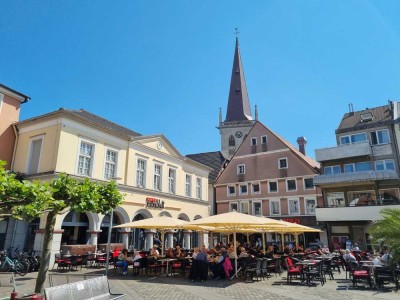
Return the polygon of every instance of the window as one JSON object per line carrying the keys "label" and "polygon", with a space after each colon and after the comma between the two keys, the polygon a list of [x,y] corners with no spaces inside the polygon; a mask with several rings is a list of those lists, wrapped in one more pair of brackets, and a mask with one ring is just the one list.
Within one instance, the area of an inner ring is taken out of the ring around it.
{"label": "window", "polygon": [[279,160],[279,169],[283,169],[288,168],[287,159],[288,158],[282,158],[280,159]]}
{"label": "window", "polygon": [[229,208],[230,206],[230,211],[238,211],[238,205],[235,201],[234,203],[230,203]]}
{"label": "window", "polygon": [[248,193],[248,188],[247,184],[243,184],[241,185],[240,186],[240,195],[247,195]]}
{"label": "window", "polygon": [[258,138],[254,137],[252,138],[251,139],[251,146],[256,146],[257,144],[257,139]]}
{"label": "window", "polygon": [[174,194],[175,194],[175,190],[176,174],[176,170],[171,168],[169,168],[169,174],[168,178],[169,182],[169,193]]}
{"label": "window", "polygon": [[232,134],[229,138],[229,146],[235,146],[235,139],[233,135]]}
{"label": "window", "polygon": [[292,215],[299,215],[300,213],[300,203],[298,199],[290,199],[288,200],[289,208],[289,214]]}
{"label": "window", "polygon": [[237,172],[238,176],[240,174],[245,174],[245,165],[243,164],[239,164],[241,165],[237,165]]}
{"label": "window", "polygon": [[341,173],[340,168],[340,166],[336,165],[338,166],[330,166],[324,167],[324,174],[327,175],[337,174]]}
{"label": "window", "polygon": [[230,196],[236,195],[236,191],[235,186],[227,186],[227,195]]}
{"label": "window", "polygon": [[118,153],[115,151],[108,149],[107,148],[106,155],[105,164],[105,168],[104,175],[105,179],[112,179],[116,177],[116,169]]}
{"label": "window", "polygon": [[78,174],[81,175],[90,176],[91,174],[92,165],[94,150],[94,145],[86,142],[81,141],[79,153],[78,164]]}
{"label": "window", "polygon": [[136,185],[139,187],[145,187],[146,168],[146,161],[142,159],[137,159],[137,163],[136,180]]}
{"label": "window", "polygon": [[368,191],[351,191],[347,193],[349,204],[349,206],[364,206],[369,204],[370,203],[375,203],[376,199],[376,195],[375,191],[371,190],[366,190]]}
{"label": "window", "polygon": [[280,201],[278,200],[270,200],[270,214],[273,215],[279,215],[281,214],[280,207]]}
{"label": "window", "polygon": [[154,167],[154,189],[160,191],[162,190],[162,166],[158,164],[155,164]]}
{"label": "window", "polygon": [[241,202],[240,205],[241,209],[241,213],[245,214],[249,214],[249,203],[247,202]]}
{"label": "window", "polygon": [[260,216],[262,215],[262,207],[261,202],[253,202],[252,204],[253,208],[252,206],[252,211],[253,215]]}
{"label": "window", "polygon": [[367,171],[371,170],[370,163],[371,162],[356,162],[358,163],[346,164],[344,166],[344,171],[345,173],[356,172]]}
{"label": "window", "polygon": [[263,144],[267,144],[267,136],[262,136],[261,139],[261,143]]}
{"label": "window", "polygon": [[304,178],[304,189],[308,190],[310,189],[314,189],[313,178]]}
{"label": "window", "polygon": [[30,150],[28,166],[27,167],[27,174],[34,174],[38,173],[39,169],[39,165],[41,154],[41,150],[43,141],[43,137],[35,137],[35,138],[31,140]]}
{"label": "window", "polygon": [[278,182],[276,181],[269,181],[268,184],[268,188],[270,193],[274,193],[278,192]]}
{"label": "window", "polygon": [[202,197],[202,179],[199,177],[197,177],[196,180],[196,197],[197,199],[201,199]]}
{"label": "window", "polygon": [[192,178],[191,175],[186,174],[185,187],[185,194],[187,197],[191,197],[192,182]]}
{"label": "window", "polygon": [[252,183],[252,194],[260,194],[261,190],[260,192],[260,183]]}
{"label": "window", "polygon": [[287,191],[295,191],[297,190],[296,179],[289,179],[287,180],[286,181],[287,187]]}
{"label": "window", "polygon": [[375,170],[395,170],[394,161],[393,159],[389,159],[387,160],[383,160],[375,161]]}
{"label": "window", "polygon": [[337,193],[327,193],[327,197],[328,207],[344,207],[345,205],[344,197],[344,193],[340,192],[335,192]]}
{"label": "window", "polygon": [[306,214],[314,215],[315,214],[316,200],[314,199],[305,199],[305,204]]}
{"label": "window", "polygon": [[367,140],[366,134],[364,131],[363,133],[359,133],[340,137],[340,144],[342,145],[353,144],[363,142]]}
{"label": "window", "polygon": [[390,142],[389,137],[389,133],[387,129],[383,129],[385,130],[379,130],[371,132],[371,141],[372,145],[386,144]]}

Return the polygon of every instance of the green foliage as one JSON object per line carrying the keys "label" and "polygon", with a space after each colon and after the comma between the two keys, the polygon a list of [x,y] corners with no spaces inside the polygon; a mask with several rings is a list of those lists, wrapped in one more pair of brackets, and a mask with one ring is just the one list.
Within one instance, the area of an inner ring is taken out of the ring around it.
{"label": "green foliage", "polygon": [[108,213],[113,208],[117,207],[121,203],[123,196],[118,190],[116,184],[112,181],[105,184],[101,184],[92,182],[88,179],[80,180],[76,180],[65,174],[61,174],[56,178],[49,182],[37,181],[18,180],[14,174],[7,172],[4,168],[4,162],[0,162],[0,215],[8,215],[18,219],[32,219],[40,216],[45,212],[51,211],[58,213],[69,207],[71,211],[81,212],[90,211],[96,213]]}
{"label": "green foliage", "polygon": [[396,261],[400,261],[400,209],[394,209],[389,208],[381,210],[381,214],[383,215],[383,220],[378,220],[373,223],[368,230],[372,237],[373,242],[382,242],[388,246],[391,253]]}

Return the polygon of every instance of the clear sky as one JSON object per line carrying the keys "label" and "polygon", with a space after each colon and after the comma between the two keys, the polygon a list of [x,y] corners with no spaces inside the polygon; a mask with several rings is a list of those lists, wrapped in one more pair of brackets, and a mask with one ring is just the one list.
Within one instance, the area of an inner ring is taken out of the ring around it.
{"label": "clear sky", "polygon": [[336,145],[334,132],[351,102],[355,110],[384,105],[390,100],[400,100],[400,1],[393,0],[377,1],[315,1],[231,1],[187,1],[38,1],[0,1],[0,82],[31,97],[31,101],[22,107],[21,120],[56,110],[61,107],[72,109],[84,109],[143,134],[163,133],[184,155],[219,150],[218,111],[220,106],[225,117],[234,51],[234,28],[238,26],[241,52],[251,106],[258,105],[260,121],[296,146],[297,137],[303,135],[308,139],[307,153],[314,158],[314,149]]}

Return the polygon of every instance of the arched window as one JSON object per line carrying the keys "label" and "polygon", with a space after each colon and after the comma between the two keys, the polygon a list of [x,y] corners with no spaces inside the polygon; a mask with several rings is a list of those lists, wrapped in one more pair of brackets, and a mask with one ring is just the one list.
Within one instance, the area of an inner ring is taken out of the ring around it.
{"label": "arched window", "polygon": [[233,135],[232,134],[229,138],[229,146],[235,146],[235,139]]}

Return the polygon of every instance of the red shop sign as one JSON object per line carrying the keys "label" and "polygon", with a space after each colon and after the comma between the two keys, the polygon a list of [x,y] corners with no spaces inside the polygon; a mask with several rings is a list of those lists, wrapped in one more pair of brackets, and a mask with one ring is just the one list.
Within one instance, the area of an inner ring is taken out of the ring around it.
{"label": "red shop sign", "polygon": [[301,224],[301,222],[300,218],[284,218],[281,220],[292,223]]}

